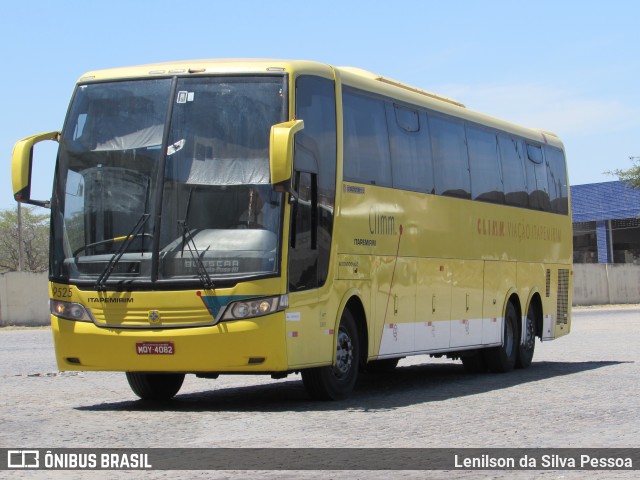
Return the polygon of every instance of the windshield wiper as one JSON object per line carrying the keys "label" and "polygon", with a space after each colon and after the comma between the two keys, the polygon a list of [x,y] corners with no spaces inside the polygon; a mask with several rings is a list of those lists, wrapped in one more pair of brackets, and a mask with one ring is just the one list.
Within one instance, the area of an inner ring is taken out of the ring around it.
{"label": "windshield wiper", "polygon": [[132,242],[139,234],[150,217],[150,213],[143,213],[131,231],[126,235],[125,239],[114,254],[112,256],[106,266],[97,280],[94,287],[99,290],[106,288],[106,282],[110,276],[123,255],[127,250]]}
{"label": "windshield wiper", "polygon": [[210,247],[209,245],[201,254],[198,250],[193,237],[186,221],[182,221],[183,233],[183,250],[185,243],[191,256],[196,263],[198,276],[207,289],[214,289],[215,285],[210,277],[202,260],[201,255],[204,255]]}
{"label": "windshield wiper", "polygon": [[201,255],[197,248],[195,241],[188,224],[189,209],[192,197],[193,189],[191,187],[187,202],[184,220],[178,222],[182,227],[182,254],[184,254],[184,247],[186,245],[192,258],[196,262],[197,272],[198,276],[206,289],[214,289],[215,286],[205,267],[201,257],[207,252],[210,247],[208,245]]}

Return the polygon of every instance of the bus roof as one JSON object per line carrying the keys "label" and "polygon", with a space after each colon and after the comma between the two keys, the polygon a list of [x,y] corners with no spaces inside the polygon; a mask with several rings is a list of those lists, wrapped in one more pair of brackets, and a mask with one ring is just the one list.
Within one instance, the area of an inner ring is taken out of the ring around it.
{"label": "bus roof", "polygon": [[341,67],[336,69],[340,72],[342,82],[347,85],[391,97],[410,104],[421,106],[492,128],[512,133],[541,143],[550,144],[563,149],[562,143],[556,134],[548,131],[525,127],[475,111],[469,109],[461,102],[441,95],[414,87],[398,81],[357,68],[349,67]]}
{"label": "bus roof", "polygon": [[319,62],[300,60],[262,59],[200,59],[148,64],[90,71],[79,78],[78,83],[129,78],[151,77],[186,74],[220,74],[224,73],[249,74],[286,72],[325,73],[336,71],[344,84],[357,88],[393,98],[410,105],[421,106],[489,127],[510,132],[543,143],[549,143],[563,149],[561,141],[556,134],[543,130],[527,128],[468,109],[464,104],[453,99],[409,85],[399,81],[358,68],[350,67],[334,67]]}

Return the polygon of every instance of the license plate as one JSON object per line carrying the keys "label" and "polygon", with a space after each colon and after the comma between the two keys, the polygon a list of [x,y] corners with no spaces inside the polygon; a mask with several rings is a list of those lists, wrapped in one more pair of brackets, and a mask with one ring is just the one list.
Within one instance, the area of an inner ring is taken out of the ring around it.
{"label": "license plate", "polygon": [[173,355],[175,351],[175,347],[173,342],[141,342],[136,344],[136,351],[138,355]]}

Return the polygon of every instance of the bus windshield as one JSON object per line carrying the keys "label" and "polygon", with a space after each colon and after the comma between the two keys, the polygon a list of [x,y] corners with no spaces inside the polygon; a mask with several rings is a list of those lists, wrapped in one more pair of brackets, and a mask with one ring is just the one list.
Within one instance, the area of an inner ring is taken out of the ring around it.
{"label": "bus windshield", "polygon": [[55,279],[109,284],[114,282],[195,281],[267,275],[277,273],[281,230],[282,193],[274,192],[269,182],[269,127],[286,119],[285,80],[283,76],[241,77],[217,77],[166,78],[80,85],[76,91],[62,135],[52,211],[53,249],[51,272]]}

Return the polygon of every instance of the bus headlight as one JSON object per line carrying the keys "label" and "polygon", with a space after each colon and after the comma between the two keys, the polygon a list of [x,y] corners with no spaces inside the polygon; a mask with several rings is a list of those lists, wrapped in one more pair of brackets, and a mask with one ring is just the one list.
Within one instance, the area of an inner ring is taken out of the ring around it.
{"label": "bus headlight", "polygon": [[264,316],[285,309],[288,305],[288,295],[278,296],[254,299],[255,300],[244,300],[230,303],[227,307],[220,321],[238,320]]}
{"label": "bus headlight", "polygon": [[50,300],[50,310],[52,314],[62,318],[78,321],[93,322],[93,320],[85,307],[78,303],[74,303],[57,300]]}

